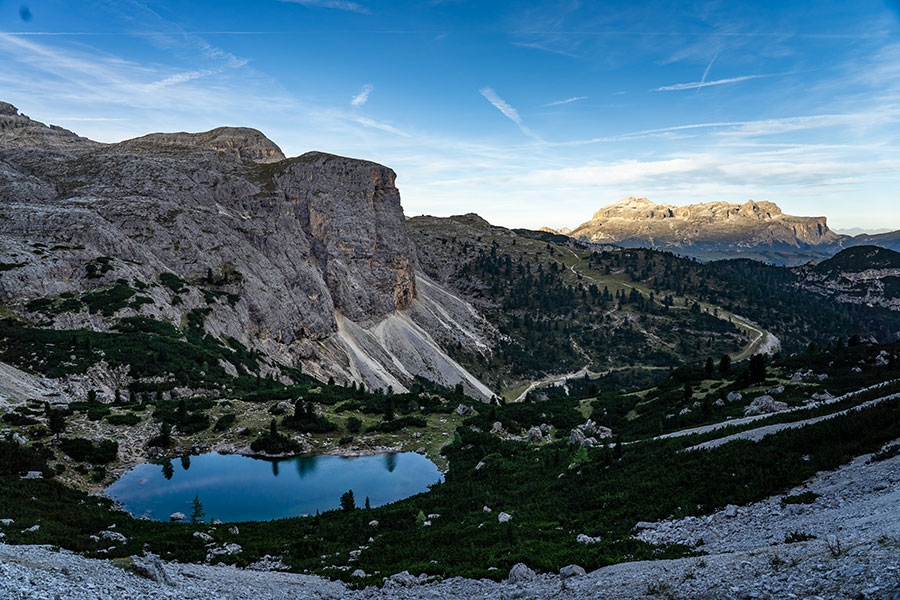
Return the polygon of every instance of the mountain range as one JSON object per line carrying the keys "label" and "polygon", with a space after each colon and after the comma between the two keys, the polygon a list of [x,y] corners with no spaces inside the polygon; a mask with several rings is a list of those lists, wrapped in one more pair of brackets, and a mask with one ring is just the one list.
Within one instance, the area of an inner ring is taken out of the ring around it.
{"label": "mountain range", "polygon": [[[761,254],[821,257],[849,241],[829,230],[823,218],[790,217],[769,203],[695,205],[676,209],[633,198],[604,209],[569,235],[502,228],[474,215],[405,218],[393,170],[376,163],[315,152],[290,159],[258,130],[224,127],[201,133],[154,134],[106,145],[30,119],[8,103],[0,106],[0,295],[10,341],[25,331],[90,332],[107,335],[130,331],[203,346],[211,353],[199,362],[202,371],[290,380],[297,369],[320,379],[405,393],[421,378],[486,400],[502,393],[513,399],[535,379],[637,366],[661,368],[728,354],[740,358],[761,350],[794,350],[815,342],[856,333],[893,340],[899,330],[896,258],[891,250],[873,247],[790,270],[750,261],[701,264],[662,250],[755,257]],[[93,385],[111,395],[118,385],[186,386],[191,376],[157,358],[157,371],[138,372],[133,356],[115,363],[111,350],[94,354],[89,365],[110,372]],[[30,369],[75,373],[87,366],[63,358],[37,359],[47,344],[6,350],[5,359]],[[809,321],[828,318],[829,330],[810,329]],[[659,248],[636,252],[618,246],[639,244]]]}

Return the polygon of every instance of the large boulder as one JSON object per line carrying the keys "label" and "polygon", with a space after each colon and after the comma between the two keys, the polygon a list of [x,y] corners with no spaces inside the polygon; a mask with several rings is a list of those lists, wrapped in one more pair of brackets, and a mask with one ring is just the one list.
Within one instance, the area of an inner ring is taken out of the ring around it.
{"label": "large boulder", "polygon": [[510,570],[507,582],[511,584],[518,584],[534,580],[536,576],[535,572],[523,563],[516,563]]}
{"label": "large boulder", "polygon": [[134,572],[141,576],[161,584],[169,586],[174,586],[175,584],[168,575],[161,561],[158,556],[151,554],[146,554],[143,556],[131,556],[132,568]]}
{"label": "large boulder", "polygon": [[744,415],[749,416],[773,413],[783,411],[788,409],[788,405],[784,402],[775,400],[771,395],[764,395],[755,398],[744,410]]}
{"label": "large boulder", "polygon": [[559,572],[560,578],[564,580],[576,577],[584,576],[586,573],[585,569],[581,566],[572,564],[573,565],[567,565],[561,568]]}

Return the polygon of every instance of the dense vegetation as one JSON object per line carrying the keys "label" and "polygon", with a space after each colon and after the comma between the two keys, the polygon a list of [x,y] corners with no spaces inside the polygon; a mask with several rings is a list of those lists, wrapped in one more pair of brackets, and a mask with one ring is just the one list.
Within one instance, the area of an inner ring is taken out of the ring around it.
{"label": "dense vegetation", "polygon": [[[656,385],[637,394],[616,392],[614,381],[578,377],[517,404],[485,405],[463,397],[458,390],[444,390],[445,402],[417,388],[421,415],[428,407],[447,411],[459,401],[475,408],[443,451],[451,466],[444,479],[429,492],[379,508],[362,508],[345,493],[341,509],[314,517],[239,524],[239,535],[220,525],[157,523],[137,520],[114,510],[106,499],[88,497],[55,481],[52,447],[0,441],[0,500],[5,517],[17,520],[7,539],[14,543],[55,543],[92,555],[123,556],[140,552],[145,545],[165,558],[200,561],[206,557],[206,544],[191,535],[196,531],[210,532],[217,544],[239,542],[242,553],[219,559],[245,565],[267,554],[281,556],[292,568],[347,579],[351,569],[361,568],[371,575],[354,584],[379,583],[382,577],[402,570],[443,576],[502,577],[512,564],[520,561],[549,572],[574,562],[589,569],[624,560],[681,556],[702,551],[702,547],[654,547],[631,537],[637,521],[706,514],[730,503],[742,504],[784,492],[820,470],[833,468],[856,455],[883,450],[877,457],[897,451],[887,444],[900,437],[900,402],[894,401],[754,442],[738,441],[708,451],[681,451],[698,440],[692,437],[624,444],[628,438],[643,439],[665,414],[730,390],[754,390],[785,381],[794,371],[829,371],[828,386],[835,394],[900,376],[899,345],[883,348],[852,342],[761,363],[760,381],[753,383],[749,364],[687,366],[662,373]],[[383,423],[417,417],[403,395],[326,385],[316,392],[298,387],[261,389],[269,399],[320,394],[333,407]],[[212,410],[209,399],[151,401],[155,418],[165,425],[184,415]],[[592,448],[568,443],[567,432],[589,418],[614,429],[617,435]],[[807,396],[823,387],[816,381],[790,384],[780,398]],[[280,421],[309,420],[309,401],[297,399]],[[535,445],[517,437],[543,422],[551,427],[552,434]],[[90,538],[111,525],[129,540],[124,544]],[[70,441],[88,453],[77,459],[94,460],[101,445]],[[275,416],[264,439],[285,438]],[[19,473],[42,470],[49,480],[19,480]],[[697,423],[722,418],[698,409]],[[582,533],[601,540],[590,545],[574,541]],[[785,496],[785,503],[810,502],[808,496]],[[495,421],[503,425],[500,434],[487,433]],[[496,516],[503,510],[513,518],[501,524]],[[403,417],[385,414],[394,410],[411,411]],[[366,547],[355,559],[350,552]],[[351,412],[361,406],[370,412]]]}
{"label": "dense vegetation", "polygon": [[511,231],[490,225],[471,215],[442,219],[423,217],[410,219],[410,232],[419,245],[421,262],[428,275],[448,285],[480,308],[499,329],[501,336],[493,353],[485,354],[460,346],[450,349],[456,359],[496,389],[508,389],[545,375],[574,372],[585,367],[596,373],[624,367],[674,367],[711,358],[718,363],[723,354],[738,355],[749,342],[753,333],[735,324],[736,316],[747,318],[779,337],[787,354],[806,349],[810,343],[823,346],[839,337],[846,339],[854,334],[889,341],[900,329],[899,313],[862,305],[842,304],[800,288],[797,272],[748,260],[728,260],[704,264],[666,252],[644,249],[594,251],[564,236],[524,230]]}

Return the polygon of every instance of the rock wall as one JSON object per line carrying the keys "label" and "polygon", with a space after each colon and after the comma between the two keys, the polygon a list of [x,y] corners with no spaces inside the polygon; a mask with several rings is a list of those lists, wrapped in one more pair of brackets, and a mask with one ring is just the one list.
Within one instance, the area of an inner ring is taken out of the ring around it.
{"label": "rock wall", "polygon": [[[61,129],[48,137],[45,125],[32,121],[7,104],[0,113],[0,300],[20,314],[41,320],[27,311],[28,300],[109,287],[119,280],[142,290],[154,302],[118,311],[111,319],[82,310],[55,316],[53,327],[108,329],[115,318],[138,314],[181,324],[191,309],[210,309],[205,328],[215,335],[228,335],[285,362],[342,380],[355,376],[345,357],[334,357],[335,344],[326,351],[322,342],[341,334],[340,320],[370,330],[396,312],[410,309],[417,298],[417,251],[407,236],[395,173],[380,164],[314,152],[286,160],[276,145],[254,130],[222,128],[201,134],[154,134],[112,145],[94,143]],[[465,370],[434,367],[442,353],[436,342],[429,350],[418,343],[415,361],[406,369],[400,352],[382,353],[392,364],[363,376],[368,387],[394,387],[398,392],[418,374],[452,385],[461,381],[475,391]],[[181,290],[169,289],[159,278],[165,273],[177,276],[184,284]]]}

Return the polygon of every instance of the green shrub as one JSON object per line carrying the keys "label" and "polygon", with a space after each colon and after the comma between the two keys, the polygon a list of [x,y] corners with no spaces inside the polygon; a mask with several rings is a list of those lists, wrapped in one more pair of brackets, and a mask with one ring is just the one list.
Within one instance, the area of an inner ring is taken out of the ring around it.
{"label": "green shrub", "polygon": [[60,447],[63,452],[74,460],[81,462],[86,462],[96,465],[106,464],[113,461],[117,458],[118,448],[118,442],[111,440],[103,440],[96,443],[83,438],[65,438],[60,440]]}
{"label": "green shrub", "polygon": [[217,420],[215,425],[214,430],[218,432],[222,432],[227,430],[232,427],[236,420],[236,413],[225,413]]}
{"label": "green shrub", "polygon": [[784,496],[781,500],[781,506],[784,507],[791,504],[812,504],[820,495],[811,491],[807,491],[799,494]]}
{"label": "green shrub", "polygon": [[131,413],[124,414],[113,414],[106,416],[106,420],[110,425],[125,426],[134,426],[141,422],[141,417]]}
{"label": "green shrub", "polygon": [[18,476],[29,471],[42,471],[46,477],[49,471],[47,461],[49,454],[43,447],[39,449],[26,445],[21,445],[11,440],[0,440],[0,476]]}
{"label": "green shrub", "polygon": [[346,423],[346,430],[351,433],[358,433],[361,429],[362,425],[362,421],[358,417],[352,416],[347,418]]}

